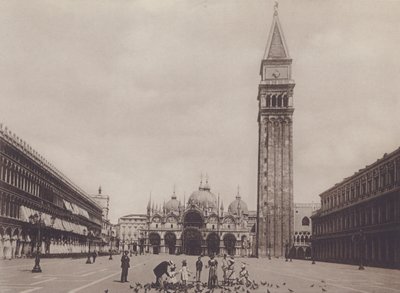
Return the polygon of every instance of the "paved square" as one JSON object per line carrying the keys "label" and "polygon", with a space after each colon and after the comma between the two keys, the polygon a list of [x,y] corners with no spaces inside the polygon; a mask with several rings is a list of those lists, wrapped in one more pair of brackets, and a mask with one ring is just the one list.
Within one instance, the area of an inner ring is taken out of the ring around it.
{"label": "paved square", "polygon": [[[196,257],[192,256],[148,255],[131,257],[131,266],[128,276],[129,283],[120,283],[120,256],[114,256],[112,261],[106,257],[98,257],[95,264],[85,264],[85,259],[45,259],[41,260],[42,273],[34,274],[30,272],[35,262],[31,259],[25,259],[9,261],[0,260],[0,292],[67,292],[71,293],[78,292],[126,292],[135,292],[129,287],[139,283],[144,284],[154,282],[153,269],[160,261],[172,259],[180,270],[182,260],[187,259],[189,270],[194,274]],[[359,271],[356,266],[326,263],[318,263],[313,265],[308,261],[295,260],[291,262],[286,262],[281,259],[272,259],[236,258],[236,272],[238,272],[241,263],[246,263],[252,279],[259,284],[258,290],[245,289],[232,287],[228,290],[216,289],[215,292],[260,292],[270,293],[287,292],[360,292],[370,293],[375,292],[400,292],[400,271],[394,270],[367,267],[365,271]],[[203,282],[207,281],[208,269],[203,269],[201,278]],[[222,272],[219,267],[218,272],[221,281]],[[203,260],[204,265],[208,260],[206,256]],[[153,289],[147,292],[159,292]],[[263,285],[265,280],[269,285]],[[144,292],[143,288],[138,292]],[[205,288],[202,292],[208,292]],[[220,264],[222,259],[218,258]],[[193,288],[190,292],[194,292]]]}

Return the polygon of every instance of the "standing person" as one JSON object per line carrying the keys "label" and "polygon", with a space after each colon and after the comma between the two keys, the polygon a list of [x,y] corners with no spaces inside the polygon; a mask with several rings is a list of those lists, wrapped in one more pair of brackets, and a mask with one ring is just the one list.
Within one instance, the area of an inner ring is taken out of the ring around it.
{"label": "standing person", "polygon": [[210,289],[215,288],[218,283],[217,274],[218,261],[214,258],[214,254],[213,253],[210,257],[210,259],[208,262],[209,269],[208,288]]}
{"label": "standing person", "polygon": [[98,253],[97,252],[95,248],[92,255],[93,261],[94,264]]}
{"label": "standing person", "polygon": [[186,285],[190,274],[191,274],[187,267],[187,262],[188,261],[184,260],[182,262],[182,267],[180,271],[181,273],[181,280],[183,285]]}
{"label": "standing person", "polygon": [[128,256],[128,251],[125,251],[122,257],[121,258],[121,266],[122,270],[121,275],[121,282],[128,282],[127,280],[128,270],[130,266],[130,258]]}
{"label": "standing person", "polygon": [[200,282],[201,277],[201,273],[203,265],[203,264],[201,260],[201,256],[199,256],[197,261],[196,262],[196,282]]}
{"label": "standing person", "polygon": [[170,276],[169,271],[169,267],[174,265],[172,261],[171,260],[169,261],[164,261],[157,265],[153,270],[154,273],[156,278],[156,285],[158,288],[161,284],[161,278],[165,273],[169,278]]}
{"label": "standing person", "polygon": [[287,263],[289,256],[289,245],[287,241],[285,243],[285,260]]}
{"label": "standing person", "polygon": [[227,282],[226,277],[226,272],[228,265],[227,258],[226,260],[227,256],[225,253],[223,256],[222,263],[223,279],[224,285]]}

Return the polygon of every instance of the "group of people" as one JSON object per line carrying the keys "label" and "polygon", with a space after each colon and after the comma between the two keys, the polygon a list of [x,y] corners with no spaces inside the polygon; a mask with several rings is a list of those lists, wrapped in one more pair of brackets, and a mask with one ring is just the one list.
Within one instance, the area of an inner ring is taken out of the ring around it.
{"label": "group of people", "polygon": [[[168,286],[174,286],[178,284],[185,285],[189,282],[189,276],[194,274],[188,269],[186,260],[182,260],[182,265],[179,271],[173,261],[169,260],[170,261],[164,261],[158,264],[153,270],[155,277],[155,287]],[[251,283],[248,272],[244,263],[242,263],[238,277],[236,277],[235,270],[235,261],[233,256],[228,257],[225,253],[222,260],[223,285],[227,286],[239,284],[247,285],[247,284]],[[208,262],[204,267],[209,269],[208,280],[207,285],[209,289],[215,288],[219,285],[218,280],[218,261],[212,253],[209,258]],[[127,282],[128,270],[130,266],[130,259],[128,255],[129,251],[125,251],[121,259],[121,266],[122,270],[121,275],[121,282]],[[196,272],[194,278],[197,283],[201,283],[201,275],[203,268],[202,256],[199,256],[195,264]],[[180,281],[178,281],[178,276],[180,273]]]}

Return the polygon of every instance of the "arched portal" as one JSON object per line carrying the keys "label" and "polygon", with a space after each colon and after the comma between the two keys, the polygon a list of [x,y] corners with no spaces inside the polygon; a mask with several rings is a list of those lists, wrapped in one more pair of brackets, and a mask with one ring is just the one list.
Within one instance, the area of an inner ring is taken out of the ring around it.
{"label": "arched portal", "polygon": [[304,253],[304,249],[301,247],[299,247],[297,253],[297,258],[300,259],[304,259],[305,257]]}
{"label": "arched portal", "polygon": [[311,257],[311,248],[309,247],[307,247],[305,253],[305,257],[306,259],[310,259]]}
{"label": "arched portal", "polygon": [[297,258],[296,248],[293,246],[290,250],[290,252],[289,257],[292,258]]}
{"label": "arched portal", "polygon": [[185,254],[192,255],[200,255],[201,253],[201,246],[202,238],[200,230],[198,228],[188,227],[190,228],[185,228],[182,239],[183,241],[183,251]]}
{"label": "arched portal", "polygon": [[207,238],[207,245],[208,253],[209,255],[214,254],[214,255],[219,254],[219,244],[220,240],[218,234],[214,232],[212,233],[210,233]]}
{"label": "arched portal", "polygon": [[234,255],[235,253],[236,237],[232,234],[228,233],[230,234],[226,234],[223,239],[225,248],[226,248],[228,254],[230,255]]}
{"label": "arched portal", "polygon": [[161,239],[159,234],[157,233],[150,233],[149,235],[149,239],[150,245],[151,245],[153,250],[153,254],[158,254],[159,252],[160,245]]}
{"label": "arched portal", "polygon": [[169,254],[175,254],[176,242],[176,236],[175,234],[171,232],[167,232],[164,237],[165,245],[167,247],[168,247]]}
{"label": "arched portal", "polygon": [[202,228],[204,223],[203,219],[200,213],[201,212],[199,212],[195,210],[189,210],[184,217],[184,228],[191,227]]}

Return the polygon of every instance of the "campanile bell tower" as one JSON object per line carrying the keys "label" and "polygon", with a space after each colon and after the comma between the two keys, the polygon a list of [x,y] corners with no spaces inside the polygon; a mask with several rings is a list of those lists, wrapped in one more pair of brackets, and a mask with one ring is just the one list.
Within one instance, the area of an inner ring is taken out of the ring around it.
{"label": "campanile bell tower", "polygon": [[285,247],[290,248],[292,243],[293,227],[293,138],[292,130],[293,106],[293,91],[295,84],[291,77],[291,67],[292,61],[290,57],[278,16],[277,4],[276,4],[272,23],[267,44],[260,68],[261,79],[257,97],[259,106],[258,119],[259,130],[258,175],[257,218],[257,252],[259,257],[272,256],[285,256]]}

